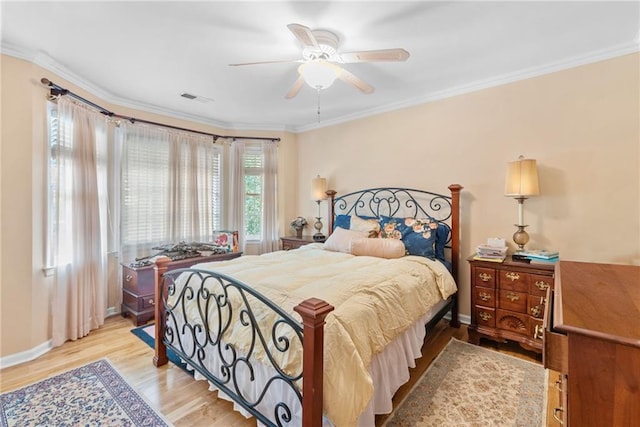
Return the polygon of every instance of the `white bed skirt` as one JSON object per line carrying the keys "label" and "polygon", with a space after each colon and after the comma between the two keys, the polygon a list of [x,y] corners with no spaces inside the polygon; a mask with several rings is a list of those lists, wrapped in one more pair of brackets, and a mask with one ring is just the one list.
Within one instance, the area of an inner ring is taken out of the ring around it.
{"label": "white bed skirt", "polygon": [[[408,381],[410,376],[409,369],[415,367],[415,360],[422,356],[421,351],[426,333],[425,325],[448,301],[441,300],[399,337],[390,342],[388,346],[380,353],[374,355],[368,370],[373,380],[374,388],[374,396],[359,418],[358,427],[369,427],[375,425],[375,414],[389,414],[392,410],[392,398],[398,388]],[[279,402],[285,403],[293,410],[291,426],[302,425],[301,403],[289,387],[277,387],[272,386],[272,393],[268,393],[262,403],[256,407],[261,412],[269,411]],[[254,366],[255,381],[240,381],[247,386],[242,390],[243,396],[257,396],[262,389],[256,384],[264,384],[267,379],[272,377],[274,371],[272,367],[259,364]],[[234,409],[249,419],[252,415],[209,381],[209,390],[218,392],[218,397],[234,402]],[[220,365],[218,359],[207,354],[205,363],[210,371],[219,372]],[[196,380],[207,380],[196,370],[193,375]],[[330,420],[323,418],[323,426],[334,427]]]}

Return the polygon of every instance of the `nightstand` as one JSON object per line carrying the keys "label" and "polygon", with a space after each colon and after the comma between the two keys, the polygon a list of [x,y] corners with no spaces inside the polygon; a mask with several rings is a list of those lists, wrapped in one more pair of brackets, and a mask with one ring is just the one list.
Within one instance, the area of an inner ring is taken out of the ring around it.
{"label": "nightstand", "polygon": [[543,320],[547,289],[553,288],[554,276],[554,265],[536,264],[514,261],[509,256],[501,263],[474,260],[472,256],[468,260],[471,267],[471,323],[468,329],[470,342],[479,344],[480,338],[487,338],[497,341],[513,340],[519,343],[522,348],[541,353],[543,346]]}
{"label": "nightstand", "polygon": [[314,240],[312,236],[304,236],[300,238],[293,236],[288,236],[282,237],[280,239],[282,243],[282,250],[289,250],[296,249],[302,246],[312,243],[322,243],[327,239],[318,240]]}

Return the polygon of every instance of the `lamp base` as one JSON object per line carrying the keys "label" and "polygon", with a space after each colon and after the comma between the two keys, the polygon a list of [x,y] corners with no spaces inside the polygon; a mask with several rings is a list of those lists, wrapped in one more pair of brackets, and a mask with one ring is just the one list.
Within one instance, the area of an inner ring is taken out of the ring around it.
{"label": "lamp base", "polygon": [[518,248],[517,252],[521,252],[524,251],[524,246],[529,240],[529,236],[525,229],[526,225],[522,225],[514,224],[518,229],[513,235],[513,241],[517,244]]}
{"label": "lamp base", "polygon": [[314,229],[316,229],[316,233],[313,236],[314,241],[323,240],[325,239],[325,237],[321,232],[323,225],[321,221],[321,217],[316,217],[316,221],[314,224]]}

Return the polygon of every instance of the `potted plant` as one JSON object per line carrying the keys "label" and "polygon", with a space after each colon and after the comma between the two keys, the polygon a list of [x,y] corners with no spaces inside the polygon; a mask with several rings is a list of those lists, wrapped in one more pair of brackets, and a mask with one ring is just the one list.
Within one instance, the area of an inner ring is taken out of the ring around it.
{"label": "potted plant", "polygon": [[292,221],[291,220],[290,226],[295,230],[297,239],[302,237],[302,232],[303,228],[307,225],[307,220],[303,217],[299,216]]}

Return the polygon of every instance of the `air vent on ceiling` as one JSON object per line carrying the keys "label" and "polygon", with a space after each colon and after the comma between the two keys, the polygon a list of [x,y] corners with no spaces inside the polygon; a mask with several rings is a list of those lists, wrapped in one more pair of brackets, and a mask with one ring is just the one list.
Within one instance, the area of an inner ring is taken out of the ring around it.
{"label": "air vent on ceiling", "polygon": [[215,101],[211,98],[206,97],[189,93],[185,92],[180,94],[180,96],[186,99],[198,101],[202,103],[207,103]]}

